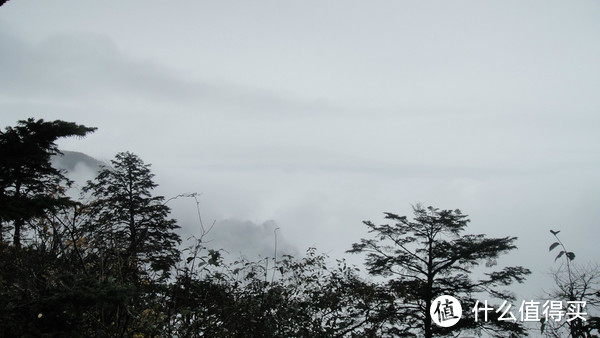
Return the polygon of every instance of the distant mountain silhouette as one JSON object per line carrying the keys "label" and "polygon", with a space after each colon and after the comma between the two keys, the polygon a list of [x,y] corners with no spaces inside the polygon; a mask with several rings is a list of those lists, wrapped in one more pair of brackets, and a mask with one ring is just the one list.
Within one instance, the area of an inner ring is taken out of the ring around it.
{"label": "distant mountain silhouette", "polygon": [[83,165],[95,172],[99,171],[101,165],[105,165],[104,163],[86,154],[80,152],[70,151],[62,151],[64,155],[56,155],[52,157],[52,162],[55,167],[59,169],[63,169],[69,172],[73,172],[78,165]]}
{"label": "distant mountain silhouette", "polygon": [[[228,252],[227,259],[235,260],[242,256],[252,260],[260,259],[273,256],[275,252],[275,241],[277,241],[277,256],[280,257],[285,254],[297,256],[300,252],[297,247],[288,241],[283,235],[282,231],[274,232],[279,227],[276,222],[272,220],[257,224],[250,221],[234,219],[225,219],[217,222],[208,236],[207,248],[217,249],[223,249]],[[67,171],[66,177],[74,181],[76,187],[83,187],[88,180],[93,180],[100,170],[101,166],[106,166],[107,163],[81,152],[62,150],[63,155],[52,156],[51,162],[55,168]],[[189,210],[173,214],[174,218],[178,219],[183,227],[183,237],[186,238],[195,233],[197,225],[197,220],[195,216],[190,218]],[[77,198],[77,188],[72,198]]]}

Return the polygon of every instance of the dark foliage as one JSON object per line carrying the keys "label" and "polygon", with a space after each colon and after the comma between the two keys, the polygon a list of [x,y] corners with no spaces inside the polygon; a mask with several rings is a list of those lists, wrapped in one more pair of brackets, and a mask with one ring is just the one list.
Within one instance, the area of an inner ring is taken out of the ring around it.
{"label": "dark foliage", "polygon": [[600,333],[600,317],[597,312],[600,308],[600,268],[596,265],[581,265],[574,262],[576,255],[567,249],[558,236],[560,231],[549,230],[556,240],[550,245],[549,250],[560,249],[554,261],[564,258],[564,262],[554,273],[555,289],[547,295],[551,298],[561,302],[560,310],[567,314],[572,312],[577,303],[582,304],[581,311],[587,314],[583,316],[584,319],[570,315],[566,317],[573,317],[565,321],[556,321],[550,318],[546,320],[545,316],[541,321],[540,331],[550,337],[560,337],[583,338],[598,337]]}
{"label": "dark foliage", "polygon": [[[202,240],[209,231],[200,221],[200,239],[191,247],[180,250],[179,228],[163,198],[152,193],[156,186],[149,166],[133,153],[118,153],[110,166],[102,167],[95,179],[87,183],[81,200],[73,201],[65,194],[71,183],[62,172],[52,167],[49,157],[60,153],[55,143],[58,138],[73,136],[83,137],[96,129],[69,122],[28,119],[0,133],[0,336],[63,337],[366,337],[394,336],[413,337],[454,334],[467,330],[478,333],[482,330],[501,336],[526,333],[520,325],[492,320],[486,325],[474,321],[470,312],[451,331],[432,326],[427,308],[438,294],[452,294],[465,304],[473,303],[479,293],[485,293],[497,298],[511,299],[509,293],[498,288],[522,280],[530,271],[520,267],[510,267],[490,272],[475,280],[470,270],[483,262],[491,266],[500,255],[515,249],[515,237],[495,238],[462,234],[469,220],[458,211],[416,208],[414,222],[391,213],[385,215],[394,225],[377,225],[365,222],[375,236],[355,244],[350,252],[366,252],[369,274],[388,278],[385,282],[377,283],[361,277],[358,269],[341,260],[331,266],[327,257],[310,248],[304,257],[265,258],[256,262],[243,259],[227,264],[219,250],[208,250]],[[196,198],[196,193],[177,196]]]}
{"label": "dark foliage", "polygon": [[55,142],[59,138],[76,136],[82,137],[97,129],[59,120],[51,122],[31,119],[19,121],[17,127],[8,127],[4,132],[0,132],[0,235],[2,240],[8,225],[12,225],[14,247],[18,250],[21,245],[21,234],[28,221],[49,211],[73,204],[71,200],[64,195],[65,189],[70,185],[70,181],[66,178],[62,172],[51,166],[49,157],[60,153]]}
{"label": "dark foliage", "polygon": [[482,263],[493,266],[499,256],[517,248],[514,244],[516,237],[487,238],[483,235],[471,235],[463,234],[469,221],[459,210],[441,210],[431,207],[415,206],[414,211],[414,219],[410,220],[405,216],[387,213],[385,218],[393,224],[377,225],[370,221],[364,221],[374,235],[372,239],[364,239],[352,245],[351,253],[366,253],[366,263],[369,273],[388,278],[389,291],[397,300],[396,312],[390,313],[389,320],[395,327],[400,319],[411,319],[404,333],[416,336],[453,335],[465,330],[476,332],[485,330],[490,334],[502,337],[512,334],[520,336],[527,334],[519,323],[499,322],[492,318],[487,322],[475,321],[469,309],[463,312],[463,318],[450,329],[439,327],[433,324],[429,309],[434,299],[442,295],[452,295],[462,304],[474,305],[479,294],[486,294],[497,299],[514,300],[511,294],[498,288],[516,282],[522,282],[530,271],[521,267],[507,267],[501,270],[485,273],[484,278],[472,279],[471,270]]}
{"label": "dark foliage", "polygon": [[167,219],[171,209],[165,205],[163,196],[152,196],[151,192],[156,186],[149,165],[144,164],[138,156],[128,152],[116,154],[115,160],[111,161],[113,167],[103,167],[93,182],[89,181],[83,190],[91,195],[92,201],[88,204],[89,212],[92,216],[89,225],[89,239],[98,255],[103,256],[111,255],[110,261],[119,261],[113,266],[122,271],[123,282],[130,282],[138,284],[144,280],[168,278],[170,271],[179,259],[178,244],[182,241],[174,231],[179,227],[174,219]]}

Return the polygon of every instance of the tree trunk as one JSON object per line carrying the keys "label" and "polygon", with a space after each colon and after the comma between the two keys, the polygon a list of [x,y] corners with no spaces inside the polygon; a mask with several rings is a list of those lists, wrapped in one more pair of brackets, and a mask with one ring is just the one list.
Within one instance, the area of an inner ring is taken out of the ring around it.
{"label": "tree trunk", "polygon": [[[24,223],[24,218],[20,217],[14,221],[14,225],[13,244],[17,252],[21,247],[20,238],[21,228],[23,227]],[[20,201],[21,196],[20,192],[21,184],[20,180],[18,180],[15,185],[15,195],[14,197],[18,204]]]}
{"label": "tree trunk", "polygon": [[20,238],[21,229],[24,224],[24,219],[20,218],[16,220],[15,219],[14,226],[13,243],[16,250],[19,251],[21,247]]}
{"label": "tree trunk", "polygon": [[424,322],[425,336],[427,338],[432,338],[432,319],[430,311],[433,299],[433,283],[434,279],[433,270],[433,238],[429,238],[428,245],[428,251],[427,274],[427,283],[425,293],[425,324]]}

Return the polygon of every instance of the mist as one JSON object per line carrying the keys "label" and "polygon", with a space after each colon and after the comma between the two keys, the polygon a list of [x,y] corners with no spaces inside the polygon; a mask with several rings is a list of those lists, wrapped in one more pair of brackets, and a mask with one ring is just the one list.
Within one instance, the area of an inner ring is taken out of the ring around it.
{"label": "mist", "polygon": [[[363,220],[383,222],[383,212],[411,215],[411,204],[421,203],[444,209],[460,209],[472,219],[468,231],[493,237],[518,236],[518,250],[499,261],[503,265],[520,264],[534,271],[525,284],[515,289],[520,299],[533,299],[553,282],[547,273],[556,265],[547,248],[553,240],[549,230],[558,230],[583,263],[600,257],[597,241],[600,212],[600,158],[599,37],[598,2],[586,1],[577,3],[541,2],[463,3],[350,2],[279,4],[262,1],[253,4],[179,3],[148,1],[143,5],[61,2],[52,5],[13,1],[0,9],[0,109],[0,125],[9,126],[29,117],[73,121],[100,129],[85,139],[60,140],[61,149],[81,152],[106,163],[119,151],[132,151],[153,167],[158,194],[170,198],[183,193],[198,193],[203,226],[214,224],[207,244],[238,256],[263,257],[277,253],[301,254],[313,245],[333,258],[344,257],[362,267],[363,257],[345,255],[351,244],[367,235]],[[168,203],[180,225],[183,239],[200,233],[195,201],[179,198]],[[94,168],[78,163],[69,172],[77,183],[92,178]]]}

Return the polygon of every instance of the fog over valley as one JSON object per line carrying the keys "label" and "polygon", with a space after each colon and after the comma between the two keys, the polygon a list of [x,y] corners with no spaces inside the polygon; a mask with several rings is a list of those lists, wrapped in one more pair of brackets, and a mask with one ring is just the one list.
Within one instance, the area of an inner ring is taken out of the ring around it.
{"label": "fog over valley", "polygon": [[[14,0],[0,6],[0,129],[30,118],[73,122],[98,129],[84,136],[57,138],[56,143],[66,156],[53,156],[52,163],[76,183],[68,195],[77,200],[84,185],[121,152],[130,152],[151,166],[157,196],[164,196],[185,247],[210,228],[203,240],[209,250],[221,250],[230,262],[241,256],[253,260],[290,255],[305,259],[309,247],[327,255],[332,263],[342,259],[360,269],[359,275],[372,282],[393,278],[368,273],[365,247],[353,246],[378,233],[363,220],[379,225],[402,223],[385,213],[411,218],[418,206],[460,211],[470,219],[464,235],[484,234],[491,238],[518,237],[503,254],[468,267],[468,273],[484,273],[486,263],[497,269],[519,265],[532,271],[523,282],[508,286],[517,301],[539,299],[556,285],[552,271],[566,267],[565,254],[574,252],[576,264],[597,266],[600,255],[600,94],[600,1],[561,2],[557,1],[447,2],[372,1],[230,2],[155,1],[106,3],[65,0],[38,3]],[[14,225],[25,220],[16,217],[2,235],[8,240]],[[548,249],[557,239],[550,230],[560,231],[561,246]],[[16,193],[16,183],[5,191]]]}

